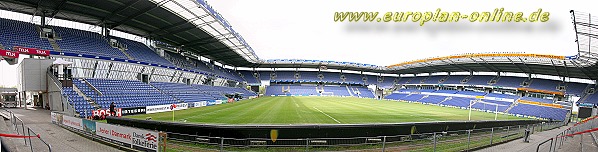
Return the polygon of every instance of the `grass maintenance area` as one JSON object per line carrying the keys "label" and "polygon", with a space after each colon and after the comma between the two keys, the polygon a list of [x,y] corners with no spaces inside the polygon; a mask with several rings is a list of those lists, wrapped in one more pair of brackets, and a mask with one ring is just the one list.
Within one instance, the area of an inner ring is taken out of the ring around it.
{"label": "grass maintenance area", "polygon": [[[262,125],[271,124],[275,125],[322,124],[359,124],[382,123],[424,122],[439,121],[459,121],[468,120],[468,116],[469,110],[454,108],[403,102],[369,99],[349,97],[261,97],[254,99],[244,100],[240,102],[175,111],[174,113],[175,121],[179,122],[186,121],[187,123],[239,125],[258,124]],[[154,120],[163,121],[172,121],[173,117],[172,111],[159,113],[128,116],[129,118],[144,119],[150,117]],[[471,120],[495,120],[495,114],[473,110],[471,116]],[[521,120],[528,119],[518,117],[498,114],[498,120]]]}

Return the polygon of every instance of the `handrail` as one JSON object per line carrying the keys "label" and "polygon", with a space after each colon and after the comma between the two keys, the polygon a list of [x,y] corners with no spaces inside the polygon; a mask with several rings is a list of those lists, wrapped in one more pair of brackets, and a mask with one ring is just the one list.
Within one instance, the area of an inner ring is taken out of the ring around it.
{"label": "handrail", "polygon": [[[33,133],[33,135],[37,135],[36,137],[45,145],[47,146],[49,151],[51,152],[52,150],[51,145],[49,144],[45,141],[37,134],[32,130],[31,131],[30,127],[26,127],[26,126],[23,121],[12,112],[6,109],[3,108],[1,109],[9,113],[10,118],[12,126],[18,135],[29,136],[28,138],[23,138],[24,140],[26,147],[29,140],[29,146],[32,152],[33,150],[33,145],[31,141],[31,136],[32,138],[31,133]],[[19,133],[18,122],[20,122],[22,133]],[[25,128],[27,128],[27,135],[25,132]]]}

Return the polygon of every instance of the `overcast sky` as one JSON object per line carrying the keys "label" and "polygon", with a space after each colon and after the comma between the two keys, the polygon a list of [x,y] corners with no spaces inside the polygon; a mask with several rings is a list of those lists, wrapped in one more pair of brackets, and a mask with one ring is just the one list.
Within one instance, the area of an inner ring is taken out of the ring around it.
{"label": "overcast sky", "polygon": [[[462,53],[499,52],[522,52],[561,55],[576,55],[575,37],[570,14],[571,9],[598,14],[593,1],[576,1],[514,0],[493,1],[489,0],[436,0],[418,1],[398,0],[394,1],[380,0],[303,0],[299,1],[261,0],[210,0],[209,4],[224,16],[252,47],[261,59],[308,59],[344,61],[381,65],[389,65],[411,60],[437,56],[443,56]],[[401,23],[339,23],[332,20],[335,11],[378,11],[382,13],[388,11],[435,11],[438,7],[447,12],[459,11],[467,15],[474,11],[485,12],[502,7],[507,11],[524,12],[526,16],[540,8],[545,12],[550,12],[550,20],[545,23],[474,23],[462,21],[458,23],[436,23],[428,22],[422,27],[413,22]],[[0,63],[1,76],[0,85],[15,85],[16,66],[8,66],[4,61]]]}
{"label": "overcast sky", "polygon": [[[562,55],[575,55],[576,51],[575,37],[569,11],[573,9],[588,12],[595,10],[596,6],[586,5],[594,3],[568,1],[559,2],[536,0],[471,1],[459,0],[440,0],[416,1],[398,0],[394,1],[378,0],[369,1],[359,0],[310,0],[292,1],[266,0],[213,0],[208,2],[230,22],[235,30],[239,32],[252,47],[261,59],[284,59],[288,58],[345,61],[382,65],[389,65],[409,60],[463,53],[494,52],[520,52]],[[476,11],[482,12],[505,7],[505,11],[524,12],[526,16],[540,8],[550,13],[550,20],[545,23],[476,23],[465,22],[453,23],[427,23],[422,27],[415,23],[339,23],[333,21],[333,15],[335,11],[435,11],[438,7],[445,11],[459,11],[466,14]]]}

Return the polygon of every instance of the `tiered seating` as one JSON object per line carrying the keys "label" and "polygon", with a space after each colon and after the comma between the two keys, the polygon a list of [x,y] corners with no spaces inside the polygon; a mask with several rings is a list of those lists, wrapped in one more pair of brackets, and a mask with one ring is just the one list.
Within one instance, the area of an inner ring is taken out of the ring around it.
{"label": "tiered seating", "polygon": [[487,93],[482,92],[466,91],[460,91],[455,94],[458,94],[468,95],[475,96],[483,96]]}
{"label": "tiered seating", "polygon": [[410,94],[398,93],[393,93],[385,97],[383,98],[385,99],[396,100],[400,100],[409,95]]}
{"label": "tiered seating", "polygon": [[18,21],[0,18],[0,44],[2,44],[6,50],[11,50],[15,46],[20,46],[34,48],[44,49],[49,50],[53,50],[47,39],[40,38],[40,35],[36,28],[34,24]]}
{"label": "tiered seating", "polygon": [[421,81],[425,79],[426,78],[428,77],[419,76],[421,77],[415,77],[405,84],[421,84]]}
{"label": "tiered seating", "polygon": [[322,81],[327,82],[342,82],[342,80],[340,78],[340,74],[338,73],[326,72],[322,72],[323,76],[324,74],[324,79],[323,77]]}
{"label": "tiered seating", "polygon": [[312,81],[316,81],[317,79],[317,81],[321,80],[317,77],[317,72],[301,72],[300,75],[300,79],[303,80]]}
{"label": "tiered seating", "polygon": [[53,28],[58,35],[63,39],[55,41],[60,47],[63,52],[67,52],[81,54],[93,55],[107,57],[118,58],[123,59],[127,59],[127,56],[122,53],[121,51],[116,48],[111,47],[106,39],[100,34],[86,31],[54,26]]}
{"label": "tiered seating", "polygon": [[126,45],[128,50],[124,51],[131,56],[135,60],[150,63],[156,64],[164,66],[174,67],[174,65],[164,58],[160,56],[152,50],[147,46],[146,45],[139,42],[121,38],[114,37],[117,41]]}
{"label": "tiered seating", "polygon": [[73,89],[72,87],[63,87],[63,91],[62,94],[68,97],[68,101],[72,104],[76,111],[82,117],[87,117],[92,115],[92,110],[94,110],[93,106],[90,105],[83,97],[78,95]]}
{"label": "tiered seating", "polygon": [[316,87],[314,86],[291,86],[291,88],[290,93],[294,95],[318,95],[320,94],[316,91]]}
{"label": "tiered seating", "polygon": [[379,87],[382,88],[392,88],[394,86],[394,82],[395,78],[393,77],[384,77],[384,78],[383,82],[379,84]]}
{"label": "tiered seating", "polygon": [[410,95],[405,97],[400,100],[413,101],[418,101],[424,97],[426,95],[420,94],[412,94]]}
{"label": "tiered seating", "polygon": [[454,90],[438,90],[434,92],[437,93],[443,93],[450,94],[454,94],[460,91]]}
{"label": "tiered seating", "polygon": [[520,88],[523,81],[527,79],[528,78],[522,77],[500,77],[496,83],[496,84],[493,85],[498,86],[509,87],[516,88]]}
{"label": "tiered seating", "polygon": [[373,75],[368,75],[366,76],[367,78],[367,83],[365,84],[378,84],[378,77]]}
{"label": "tiered seating", "polygon": [[566,82],[566,93],[568,94],[572,94],[581,96],[588,85],[589,84],[576,83],[572,82],[568,82],[567,84]]}
{"label": "tiered seating", "polygon": [[431,89],[421,89],[418,91],[423,92],[434,92],[437,90]]}
{"label": "tiered seating", "polygon": [[287,71],[278,71],[276,72],[276,76],[275,80],[280,80],[293,81],[297,79],[293,76],[295,76],[295,72]]}
{"label": "tiered seating", "polygon": [[350,83],[362,84],[365,82],[362,80],[362,76],[360,74],[346,73],[344,74],[346,78],[345,82]]}
{"label": "tiered seating", "polygon": [[568,112],[568,110],[564,109],[555,108],[549,107],[539,106],[524,104],[518,104],[508,111],[510,113],[514,114],[518,114],[530,116],[534,116],[543,118],[547,118],[555,120],[563,120],[565,119]]}
{"label": "tiered seating", "polygon": [[[218,66],[214,66],[214,70],[212,72],[217,75],[222,77],[227,78],[231,80],[240,81],[242,81],[242,79],[238,74],[238,73],[233,70],[226,69]],[[196,64],[199,65],[204,65],[206,64],[200,63]],[[202,70],[200,69],[195,69],[198,70]]]}
{"label": "tiered seating", "polygon": [[486,97],[504,98],[507,99],[516,99],[520,97],[516,95],[503,94],[493,93],[489,93],[485,95],[487,96]]}
{"label": "tiered seating", "polygon": [[520,100],[524,100],[537,102],[548,103],[553,103],[553,100],[547,99],[538,98],[528,97],[521,97]]}
{"label": "tiered seating", "polygon": [[359,93],[359,96],[367,98],[375,98],[375,97],[374,93],[367,88],[365,87],[351,87],[354,88],[359,91],[360,95]]}
{"label": "tiered seating", "polygon": [[168,104],[177,103],[178,101],[167,94],[163,94],[159,91],[147,84],[143,83],[139,81],[125,80],[92,79],[87,79],[87,81],[99,90],[104,95],[88,95],[99,105],[103,108],[108,108],[111,102],[115,102],[116,106],[120,108],[131,107],[142,107],[147,106]]}
{"label": "tiered seating", "polygon": [[327,92],[331,92],[336,96],[351,96],[348,91],[346,87],[344,86],[324,86],[324,91]]}
{"label": "tiered seating", "polygon": [[443,83],[444,84],[461,84],[461,81],[467,76],[459,75],[452,75],[448,77]]}
{"label": "tiered seating", "polygon": [[404,84],[408,82],[406,81],[408,81],[414,77],[402,77],[400,78],[399,79],[397,83],[398,84]]}
{"label": "tiered seating", "polygon": [[481,103],[483,102],[478,102],[471,106],[474,108],[479,109],[493,111],[495,111],[497,107],[494,104],[500,105],[498,107],[498,111],[503,112],[507,110],[508,108],[508,107],[513,103],[509,102],[502,101],[488,100],[485,99],[481,101],[489,103],[491,104]]}
{"label": "tiered seating", "polygon": [[562,82],[554,80],[540,79],[532,79],[531,84],[530,82],[529,88],[544,90],[553,91],[557,91],[557,86]]}
{"label": "tiered seating", "polygon": [[266,96],[277,95],[290,95],[290,93],[287,93],[282,91],[282,90],[284,86],[285,90],[289,87],[288,86],[278,85],[271,85],[266,88],[266,92],[265,94]]}
{"label": "tiered seating", "polygon": [[189,85],[178,83],[153,82],[150,84],[163,92],[173,96],[173,97],[183,101],[186,102],[195,102],[211,100],[217,100],[222,98],[222,96],[220,95],[214,96],[214,94],[210,94],[200,91]]}
{"label": "tiered seating", "polygon": [[446,96],[430,95],[429,96],[418,101],[428,103],[437,104],[446,99],[447,98]]}
{"label": "tiered seating", "polygon": [[446,76],[431,76],[423,82],[425,83],[423,84],[438,84],[441,79],[445,77]]}
{"label": "tiered seating", "polygon": [[243,80],[244,80],[248,83],[261,83],[258,79],[254,77],[253,72],[249,71],[239,71],[243,76]]}
{"label": "tiered seating", "polygon": [[447,105],[455,106],[460,107],[469,107],[471,100],[475,100],[473,98],[457,97],[452,97],[452,99],[447,100],[443,102],[442,103],[442,104]]}
{"label": "tiered seating", "polygon": [[494,76],[477,75],[472,77],[471,77],[467,83],[467,84],[476,85],[488,85],[488,82],[494,78]]}
{"label": "tiered seating", "polygon": [[257,93],[256,93],[252,91],[241,88],[225,87],[216,86],[216,88],[220,88],[220,91],[221,89],[223,93],[228,94],[240,94],[245,98],[252,96],[257,96]]}
{"label": "tiered seating", "polygon": [[598,93],[596,93],[592,94],[588,95],[588,97],[582,102],[587,103],[591,103],[598,104]]}

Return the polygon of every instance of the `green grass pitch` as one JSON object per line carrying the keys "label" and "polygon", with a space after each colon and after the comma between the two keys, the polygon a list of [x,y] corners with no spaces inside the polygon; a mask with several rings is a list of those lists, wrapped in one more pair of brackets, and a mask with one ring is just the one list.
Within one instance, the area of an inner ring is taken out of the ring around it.
{"label": "green grass pitch", "polygon": [[[234,103],[175,111],[175,121],[185,121],[189,123],[214,124],[275,124],[279,125],[300,124],[350,124],[383,123],[421,122],[438,121],[460,121],[468,119],[468,110],[430,105],[392,101],[368,99],[348,97],[260,97],[260,98],[241,101]],[[144,119],[150,116],[153,120],[164,121],[172,121],[172,112],[158,113],[128,116],[129,118]],[[495,113],[481,112],[473,110],[471,120],[495,120]],[[498,120],[504,120],[528,119],[511,116],[498,114]]]}

